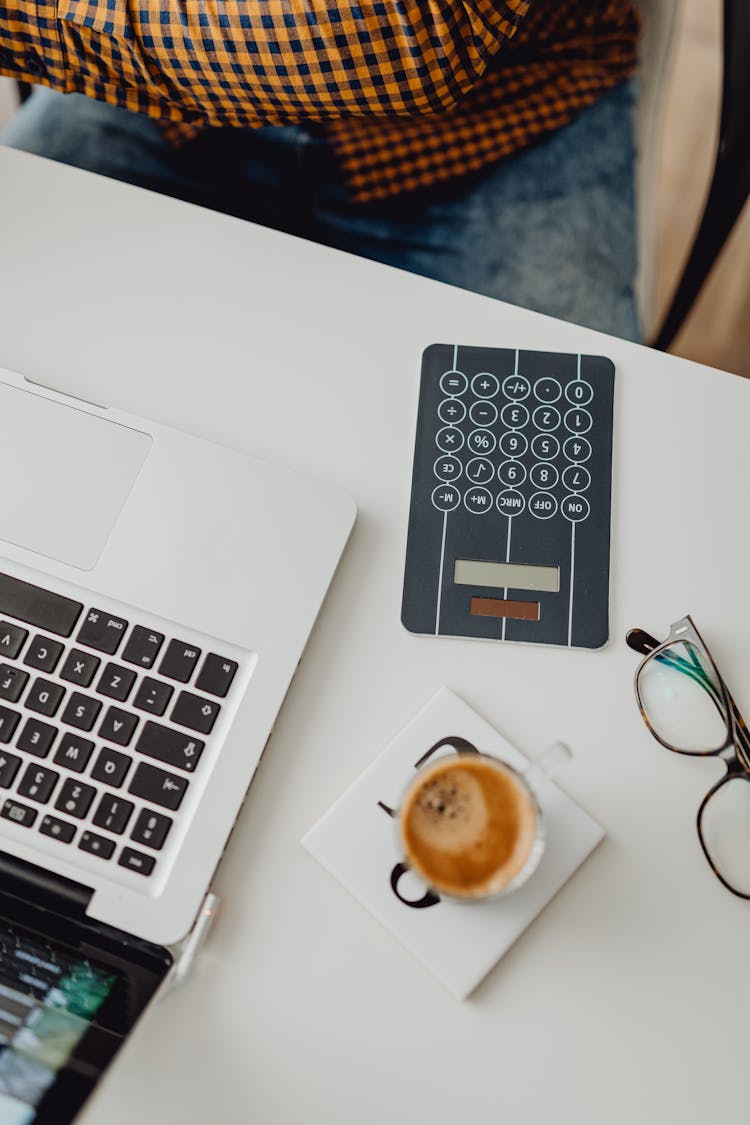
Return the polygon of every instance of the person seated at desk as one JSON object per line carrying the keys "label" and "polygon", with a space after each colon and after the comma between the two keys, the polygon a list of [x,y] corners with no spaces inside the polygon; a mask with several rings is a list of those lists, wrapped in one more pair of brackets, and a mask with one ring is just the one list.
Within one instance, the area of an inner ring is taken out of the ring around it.
{"label": "person seated at desk", "polygon": [[0,142],[191,201],[465,288],[634,340],[639,335],[633,285],[636,264],[632,116],[638,23],[632,0],[138,0],[0,0],[0,72],[39,86],[0,137]]}

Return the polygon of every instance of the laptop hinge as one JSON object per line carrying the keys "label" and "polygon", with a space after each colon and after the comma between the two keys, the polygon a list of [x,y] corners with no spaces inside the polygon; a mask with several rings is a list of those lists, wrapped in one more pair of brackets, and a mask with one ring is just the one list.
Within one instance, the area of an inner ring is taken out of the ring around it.
{"label": "laptop hinge", "polygon": [[93,894],[93,889],[48,871],[31,863],[0,851],[0,891],[12,896],[52,910],[56,913],[83,919]]}

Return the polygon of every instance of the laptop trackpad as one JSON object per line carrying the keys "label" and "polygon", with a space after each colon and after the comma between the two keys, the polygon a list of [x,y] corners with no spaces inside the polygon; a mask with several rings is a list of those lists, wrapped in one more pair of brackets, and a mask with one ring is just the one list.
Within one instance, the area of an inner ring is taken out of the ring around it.
{"label": "laptop trackpad", "polygon": [[0,539],[86,571],[95,566],[149,451],[153,439],[148,435],[50,400],[32,392],[0,383]]}

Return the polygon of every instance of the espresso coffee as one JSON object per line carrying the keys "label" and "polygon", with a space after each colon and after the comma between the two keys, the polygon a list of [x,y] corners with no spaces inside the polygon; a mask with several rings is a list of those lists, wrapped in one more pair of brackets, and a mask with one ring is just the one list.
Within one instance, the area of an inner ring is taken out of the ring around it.
{"label": "espresso coffee", "polygon": [[407,793],[400,812],[400,829],[408,864],[434,889],[463,898],[483,898],[500,892],[526,867],[538,838],[539,820],[536,804],[523,782],[499,761],[485,756],[462,755],[437,761],[420,773]]}

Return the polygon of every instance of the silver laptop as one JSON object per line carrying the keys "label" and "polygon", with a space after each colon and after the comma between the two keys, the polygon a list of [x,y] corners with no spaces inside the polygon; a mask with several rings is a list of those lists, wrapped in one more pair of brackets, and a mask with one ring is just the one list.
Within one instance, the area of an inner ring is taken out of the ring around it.
{"label": "silver laptop", "polygon": [[[214,907],[208,888],[356,516],[353,499],[336,488],[134,416],[77,401],[0,369],[0,929],[0,1049],[0,1124],[71,1120],[109,1057],[98,1037],[114,1045],[133,1023],[113,1029],[127,991],[133,1019],[170,970],[178,942],[191,947]],[[52,1012],[71,1017],[64,1057],[36,1048]],[[83,981],[83,996],[66,997],[63,980]]]}

